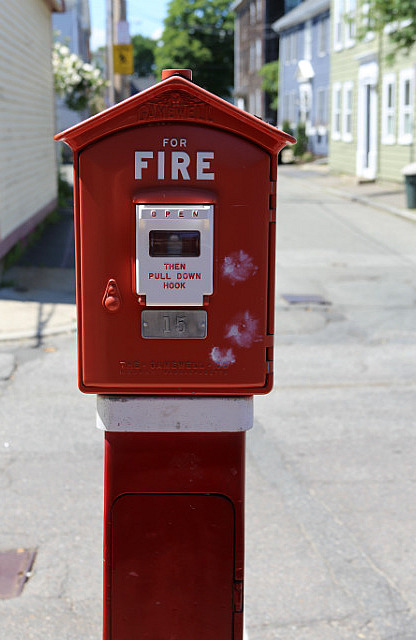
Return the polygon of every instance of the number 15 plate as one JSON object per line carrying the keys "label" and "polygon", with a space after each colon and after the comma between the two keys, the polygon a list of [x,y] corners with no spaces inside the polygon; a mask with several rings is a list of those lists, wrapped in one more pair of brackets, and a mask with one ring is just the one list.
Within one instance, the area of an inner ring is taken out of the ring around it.
{"label": "number 15 plate", "polygon": [[206,338],[207,332],[207,312],[203,310],[188,310],[184,311],[174,310],[143,310],[141,318],[142,338],[173,339],[201,339]]}

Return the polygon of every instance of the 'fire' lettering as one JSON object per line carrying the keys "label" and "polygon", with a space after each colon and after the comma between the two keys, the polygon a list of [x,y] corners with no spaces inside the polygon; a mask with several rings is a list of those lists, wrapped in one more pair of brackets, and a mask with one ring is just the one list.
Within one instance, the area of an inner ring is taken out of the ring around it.
{"label": "'fire' lettering", "polygon": [[144,172],[152,169],[156,172],[158,181],[163,181],[167,179],[189,181],[192,177],[199,181],[211,181],[215,179],[215,173],[212,169],[212,162],[215,156],[213,151],[200,151],[193,155],[183,151],[135,151],[135,179],[142,180]]}

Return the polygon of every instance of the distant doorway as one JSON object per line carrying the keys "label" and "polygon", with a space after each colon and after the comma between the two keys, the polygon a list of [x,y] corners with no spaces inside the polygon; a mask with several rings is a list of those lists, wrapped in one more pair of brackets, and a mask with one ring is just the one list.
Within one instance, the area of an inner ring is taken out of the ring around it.
{"label": "distant doorway", "polygon": [[378,98],[377,94],[378,66],[376,61],[361,64],[359,71],[358,104],[358,133],[357,156],[357,176],[365,179],[372,180],[376,178],[377,174],[378,144],[377,136],[378,118]]}

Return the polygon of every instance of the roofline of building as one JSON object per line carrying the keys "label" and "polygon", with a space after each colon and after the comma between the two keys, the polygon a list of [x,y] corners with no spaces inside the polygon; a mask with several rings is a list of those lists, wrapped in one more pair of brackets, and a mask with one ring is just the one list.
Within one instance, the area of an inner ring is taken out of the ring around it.
{"label": "roofline of building", "polygon": [[230,8],[234,11],[238,9],[239,6],[243,4],[246,0],[234,0],[232,3]]}
{"label": "roofline of building", "polygon": [[52,12],[65,12],[66,9],[65,4],[65,0],[45,0],[46,3]]}
{"label": "roofline of building", "polygon": [[277,34],[284,30],[304,22],[330,9],[330,0],[306,0],[281,18],[272,24],[272,28]]}

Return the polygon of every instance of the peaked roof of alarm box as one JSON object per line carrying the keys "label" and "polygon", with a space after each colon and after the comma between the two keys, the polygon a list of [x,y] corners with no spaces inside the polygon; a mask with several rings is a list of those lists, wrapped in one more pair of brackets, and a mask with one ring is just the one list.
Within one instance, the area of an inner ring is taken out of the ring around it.
{"label": "peaked roof of alarm box", "polygon": [[245,138],[273,153],[277,153],[288,143],[295,143],[295,138],[251,115],[178,75],[173,75],[151,87],[56,135],[55,139],[66,143],[76,152],[104,137],[126,129],[144,125],[176,122],[198,124],[224,130]]}

